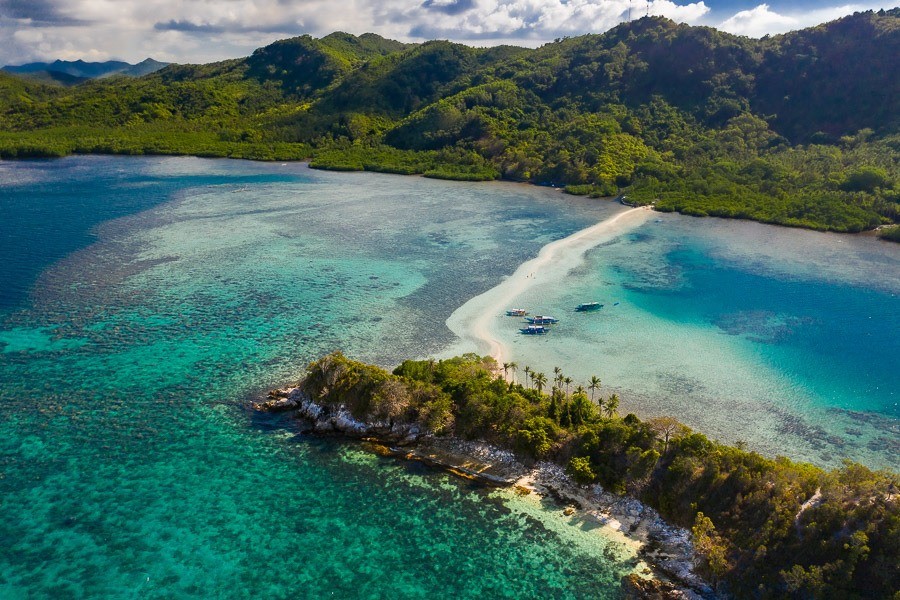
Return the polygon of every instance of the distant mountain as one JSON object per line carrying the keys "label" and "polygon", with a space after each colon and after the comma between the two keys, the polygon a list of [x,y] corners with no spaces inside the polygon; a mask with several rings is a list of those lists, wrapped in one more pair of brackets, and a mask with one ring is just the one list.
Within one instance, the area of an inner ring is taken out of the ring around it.
{"label": "distant mountain", "polygon": [[19,66],[6,66],[2,68],[10,73],[26,74],[40,72],[57,72],[80,78],[96,78],[125,70],[134,66],[124,61],[86,62],[82,60],[72,61],[57,60],[52,62],[34,62]]}
{"label": "distant mountain", "polygon": [[161,69],[169,64],[161,62],[149,58],[136,65],[121,61],[87,62],[82,60],[72,61],[35,62],[17,66],[6,66],[1,70],[25,76],[37,81],[70,85],[74,85],[88,80],[120,75],[138,77],[149,74]]}
{"label": "distant mountain", "polygon": [[162,69],[172,63],[169,63],[157,61],[151,58],[148,58],[137,64],[131,66],[117,73],[112,73],[105,75],[118,74],[134,77],[139,77],[150,74]]}

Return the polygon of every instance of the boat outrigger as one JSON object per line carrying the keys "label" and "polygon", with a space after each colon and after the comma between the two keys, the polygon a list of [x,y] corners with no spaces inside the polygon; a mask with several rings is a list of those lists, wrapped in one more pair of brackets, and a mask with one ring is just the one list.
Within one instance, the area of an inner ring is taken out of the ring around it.
{"label": "boat outrigger", "polygon": [[548,333],[550,329],[542,325],[529,325],[525,327],[520,329],[520,332],[527,335],[540,335]]}
{"label": "boat outrigger", "polygon": [[524,317],[527,313],[524,308],[514,308],[506,311],[506,315],[509,316],[520,317]]}
{"label": "boat outrigger", "polygon": [[526,317],[527,322],[533,325],[546,325],[555,324],[559,322],[559,320],[551,316],[537,315],[533,317]]}
{"label": "boat outrigger", "polygon": [[584,312],[593,311],[601,309],[604,305],[597,302],[590,302],[586,303],[583,303],[577,306],[575,310],[578,312]]}

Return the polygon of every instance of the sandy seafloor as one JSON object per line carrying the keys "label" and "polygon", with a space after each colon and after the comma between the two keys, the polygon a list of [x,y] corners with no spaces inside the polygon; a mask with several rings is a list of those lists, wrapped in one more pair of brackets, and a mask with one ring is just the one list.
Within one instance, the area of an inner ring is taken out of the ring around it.
{"label": "sandy seafloor", "polygon": [[[624,208],[616,216],[548,246],[494,288],[474,298],[454,312],[447,324],[463,340],[448,355],[470,348],[518,365],[517,378],[525,380],[524,366],[548,373],[557,365],[583,385],[595,374],[603,380],[605,395],[616,391],[623,401],[619,412],[632,411],[643,417],[671,415],[698,430],[728,443],[742,442],[768,455],[781,454],[827,466],[838,466],[845,457],[875,467],[898,468],[900,435],[900,247],[868,237],[822,233],[717,219],[702,219]],[[525,336],[519,332],[523,319],[505,316],[505,309],[516,307],[561,319],[546,336]],[[605,303],[599,312],[575,313],[574,307],[589,300]]]}

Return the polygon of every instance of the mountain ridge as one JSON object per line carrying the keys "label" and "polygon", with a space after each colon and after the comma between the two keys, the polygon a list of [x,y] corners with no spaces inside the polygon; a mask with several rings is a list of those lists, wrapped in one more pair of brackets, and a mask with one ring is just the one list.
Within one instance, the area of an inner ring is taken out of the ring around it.
{"label": "mountain ridge", "polygon": [[64,85],[76,85],[89,80],[120,75],[132,77],[138,77],[152,73],[169,65],[171,63],[160,62],[148,57],[139,63],[133,64],[123,61],[117,61],[87,62],[81,59],[73,61],[65,61],[58,59],[51,62],[34,62],[21,65],[8,65],[1,67],[3,71],[31,78],[43,82],[56,83]]}
{"label": "mountain ridge", "polygon": [[699,216],[711,215],[838,231],[859,231],[900,222],[900,82],[892,56],[900,55],[900,9],[861,12],[820,26],[758,40],[651,16],[619,25],[606,33],[564,38],[536,49],[510,47],[476,48],[441,40],[409,45],[370,34],[359,36],[338,32],[318,39],[307,35],[274,42],[243,58],[202,65],[171,65],[149,75],[131,80],[94,80],[67,91],[25,90],[0,110],[0,122],[19,139],[0,136],[0,156],[57,155],[73,152],[183,153],[263,159],[307,158],[317,168],[365,169],[463,179],[506,179],[561,186],[573,194],[608,195],[627,194],[632,202]]}

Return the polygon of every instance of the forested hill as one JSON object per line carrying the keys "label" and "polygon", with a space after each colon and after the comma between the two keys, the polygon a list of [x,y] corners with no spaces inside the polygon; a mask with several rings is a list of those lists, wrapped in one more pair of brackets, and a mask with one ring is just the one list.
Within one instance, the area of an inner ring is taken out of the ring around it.
{"label": "forested hill", "polygon": [[505,46],[482,49],[441,41],[407,45],[373,35],[332,34],[320,39],[306,36],[280,41],[255,51],[250,57],[206,65],[173,65],[142,78],[92,81],[69,89],[51,88],[0,73],[0,157],[55,156],[75,152],[164,153],[273,159],[311,158],[314,167],[366,169],[464,179],[503,178],[564,186],[572,193],[599,195],[627,194],[631,201],[700,216],[708,214],[838,231],[857,231],[900,222],[900,8],[887,11],[859,13],[818,27],[757,40],[653,17],[622,24],[606,33],[558,40],[535,50]]}

